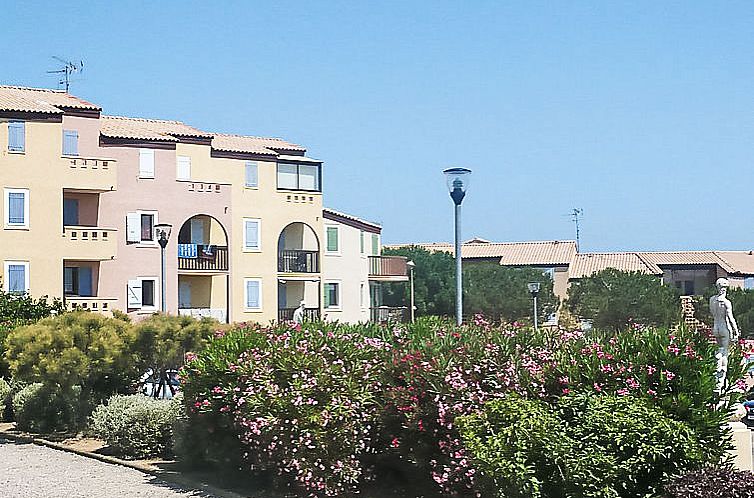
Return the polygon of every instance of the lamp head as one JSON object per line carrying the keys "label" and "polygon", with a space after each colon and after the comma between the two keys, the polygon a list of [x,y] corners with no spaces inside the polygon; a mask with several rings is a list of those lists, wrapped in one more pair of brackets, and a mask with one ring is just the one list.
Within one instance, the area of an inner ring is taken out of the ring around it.
{"label": "lamp head", "polygon": [[540,283],[538,282],[531,282],[526,284],[529,291],[532,295],[535,295],[539,293],[540,289]]}
{"label": "lamp head", "polygon": [[466,168],[450,168],[443,171],[446,176],[447,185],[451,197],[456,205],[460,205],[465,195],[469,185],[471,170]]}
{"label": "lamp head", "polygon": [[161,223],[154,226],[156,239],[162,248],[165,248],[169,240],[172,228],[172,224]]}

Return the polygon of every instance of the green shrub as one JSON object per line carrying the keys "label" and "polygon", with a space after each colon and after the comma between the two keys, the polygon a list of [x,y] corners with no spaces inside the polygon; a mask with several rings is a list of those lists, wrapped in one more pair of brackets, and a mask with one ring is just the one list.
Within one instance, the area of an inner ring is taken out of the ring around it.
{"label": "green shrub", "polygon": [[670,418],[641,399],[605,395],[569,396],[561,397],[556,407],[542,401],[527,400],[514,395],[487,403],[481,413],[459,418],[459,429],[465,445],[480,472],[479,487],[501,498],[535,497],[562,498],[574,496],[589,498],[632,498],[642,496],[657,496],[664,478],[684,470],[698,468],[705,461],[701,446],[688,426]]}
{"label": "green shrub", "polygon": [[158,400],[139,394],[126,396],[116,395],[108,399],[106,404],[99,405],[92,414],[90,428],[95,436],[104,440],[118,455],[128,458],[165,457],[171,454],[173,427],[181,401],[181,396],[176,397],[172,400]]}
{"label": "green shrub", "polygon": [[678,290],[670,286],[663,285],[660,279],[655,276],[636,272],[626,272],[609,268],[575,282],[570,286],[567,304],[569,311],[581,318],[591,320],[596,329],[617,330],[625,329],[635,323],[649,326],[666,327],[679,322],[681,314],[680,300]]}
{"label": "green shrub", "polygon": [[43,433],[78,429],[85,418],[86,408],[82,401],[81,390],[79,386],[74,386],[66,391],[38,383],[34,383],[25,387],[13,396],[12,404],[14,418],[18,429],[32,432]]}
{"label": "green shrub", "polygon": [[726,468],[717,468],[713,467],[691,472],[674,479],[664,486],[667,498],[746,498],[754,496],[754,474],[748,471],[737,471]]}
{"label": "green shrub", "polygon": [[121,392],[137,380],[140,373],[131,353],[132,332],[128,323],[90,312],[80,311],[44,319],[34,324],[17,328],[10,333],[6,342],[7,349],[6,353],[14,379],[29,382],[41,382],[52,390],[69,391],[73,386],[80,385],[87,396],[91,396],[97,401],[115,392]]}
{"label": "green shrub", "polygon": [[11,397],[11,389],[10,384],[2,378],[0,378],[0,421],[7,421],[10,419],[5,417],[9,410],[7,410]]}

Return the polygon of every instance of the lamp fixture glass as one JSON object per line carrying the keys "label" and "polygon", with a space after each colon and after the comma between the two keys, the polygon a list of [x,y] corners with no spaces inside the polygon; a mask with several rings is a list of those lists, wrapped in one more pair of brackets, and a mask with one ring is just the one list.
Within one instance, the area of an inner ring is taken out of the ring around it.
{"label": "lamp fixture glass", "polygon": [[531,283],[527,283],[527,285],[528,289],[531,294],[535,294],[539,293],[540,289],[540,283],[538,282],[529,282]]}
{"label": "lamp fixture glass", "polygon": [[154,226],[155,234],[157,240],[160,245],[164,247],[167,243],[170,237],[172,229],[172,225],[165,223],[159,223]]}
{"label": "lamp fixture glass", "polygon": [[456,205],[460,205],[465,195],[469,185],[471,173],[471,170],[466,168],[448,168],[443,171],[446,177],[447,186],[451,197]]}

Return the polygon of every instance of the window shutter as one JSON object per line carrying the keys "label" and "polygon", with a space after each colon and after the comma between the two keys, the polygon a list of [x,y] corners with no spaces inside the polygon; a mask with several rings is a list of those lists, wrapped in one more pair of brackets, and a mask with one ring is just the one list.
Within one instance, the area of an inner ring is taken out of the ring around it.
{"label": "window shutter", "polygon": [[78,276],[78,290],[80,296],[92,296],[92,271],[90,267],[83,267],[79,267]]}
{"label": "window shutter", "polygon": [[338,231],[337,227],[327,227],[327,252],[338,252]]}
{"label": "window shutter", "polygon": [[137,213],[127,213],[126,220],[126,242],[140,242],[141,240],[140,234],[141,224],[141,216]]}
{"label": "window shutter", "polygon": [[135,309],[140,309],[142,306],[142,288],[140,280],[128,280],[127,287],[127,296],[128,308]]}
{"label": "window shutter", "polygon": [[324,307],[328,309],[331,305],[331,288],[332,284],[328,283],[326,283],[324,287],[325,292],[324,293]]}
{"label": "window shutter", "polygon": [[258,187],[258,166],[256,162],[247,161],[245,164],[245,185],[248,187]]}
{"label": "window shutter", "polygon": [[149,149],[140,149],[139,154],[139,178],[155,178],[154,151]]}
{"label": "window shutter", "polygon": [[63,155],[72,156],[78,156],[78,132],[75,130],[63,130]]}
{"label": "window shutter", "polygon": [[363,254],[364,254],[365,250],[364,231],[360,231],[360,253]]}
{"label": "window shutter", "polygon": [[259,225],[257,221],[247,220],[245,223],[245,249],[252,249],[256,250],[259,249]]}
{"label": "window shutter", "polygon": [[11,151],[25,151],[25,123],[22,121],[11,121],[8,123],[9,139],[8,149]]}
{"label": "window shutter", "polygon": [[379,239],[377,234],[372,234],[372,253],[375,257],[379,255]]}
{"label": "window shutter", "polygon": [[246,302],[246,307],[252,309],[256,309],[260,308],[260,282],[255,280],[248,280],[246,283],[246,289],[247,293]]}
{"label": "window shutter", "polygon": [[186,156],[177,156],[177,176],[176,176],[178,180],[189,180],[191,177],[191,164],[190,157]]}
{"label": "window shutter", "polygon": [[25,293],[29,290],[26,287],[26,267],[23,265],[8,265],[8,292],[21,292]]}
{"label": "window shutter", "polygon": [[8,195],[8,207],[9,213],[8,218],[9,224],[17,225],[21,225],[25,224],[26,217],[25,208],[25,194],[20,192],[10,192]]}

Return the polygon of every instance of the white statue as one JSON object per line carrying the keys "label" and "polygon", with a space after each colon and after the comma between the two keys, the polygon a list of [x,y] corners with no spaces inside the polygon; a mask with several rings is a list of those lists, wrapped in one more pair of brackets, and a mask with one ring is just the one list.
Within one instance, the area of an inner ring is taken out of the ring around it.
{"label": "white statue", "polygon": [[305,302],[303,299],[300,303],[299,307],[294,311],[293,316],[293,320],[294,322],[299,324],[303,323],[305,316]]}
{"label": "white statue", "polygon": [[727,299],[726,295],[729,284],[727,279],[723,278],[719,278],[716,282],[718,293],[710,298],[710,310],[714,320],[713,331],[718,347],[716,355],[717,363],[717,369],[716,374],[717,384],[716,391],[721,394],[725,384],[729,353],[730,343],[738,340],[739,336],[739,330],[733,314],[731,302]]}

